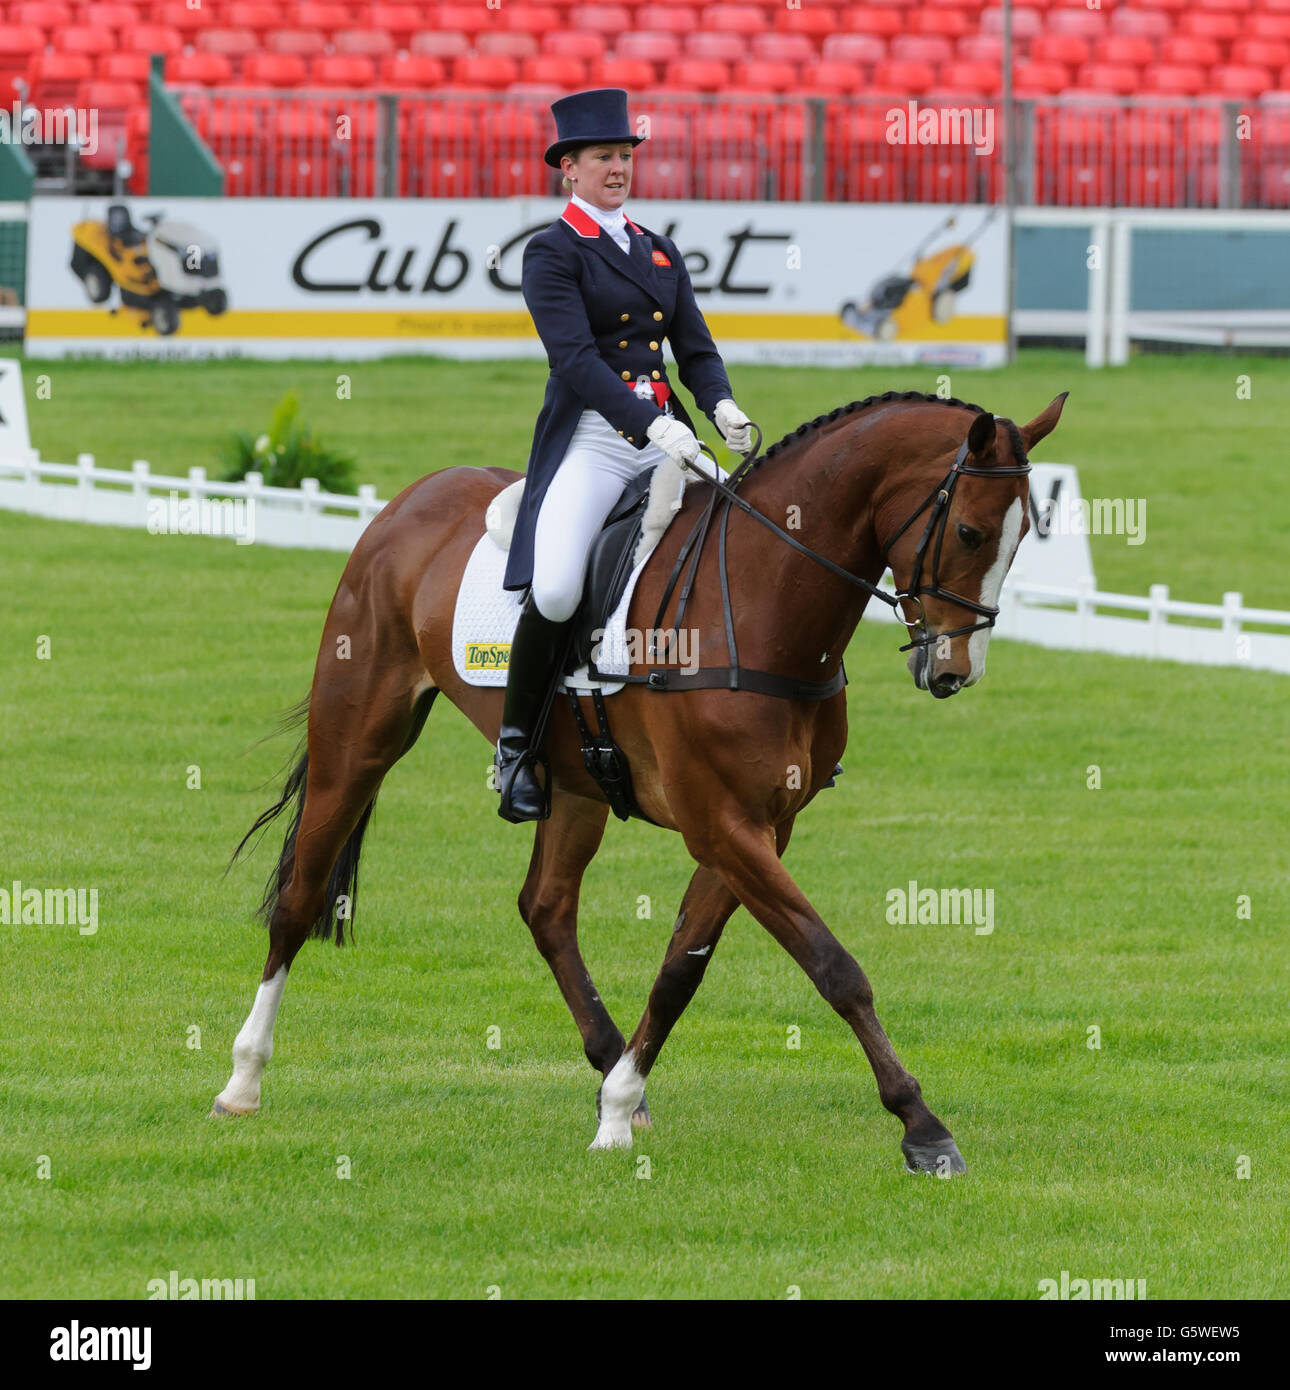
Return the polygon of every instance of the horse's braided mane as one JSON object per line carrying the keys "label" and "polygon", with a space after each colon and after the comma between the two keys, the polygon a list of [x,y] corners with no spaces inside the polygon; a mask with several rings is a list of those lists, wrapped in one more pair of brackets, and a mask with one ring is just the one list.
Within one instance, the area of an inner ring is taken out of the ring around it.
{"label": "horse's braided mane", "polygon": [[[985,413],[984,407],[955,398],[946,398],[915,391],[902,392],[892,390],[846,404],[801,425],[765,450],[756,462],[758,465],[815,433],[824,426],[844,417],[850,416],[877,404],[893,402],[914,402],[941,405],[969,410],[977,414]],[[1009,433],[1019,458],[1027,457],[1015,423]]]}

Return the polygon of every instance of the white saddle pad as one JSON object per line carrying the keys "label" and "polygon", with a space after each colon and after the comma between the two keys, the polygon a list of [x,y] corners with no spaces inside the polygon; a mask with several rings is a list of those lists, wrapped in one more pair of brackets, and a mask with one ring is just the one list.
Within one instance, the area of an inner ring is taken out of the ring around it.
{"label": "white saddle pad", "polygon": [[[522,604],[522,591],[507,591],[502,587],[508,554],[487,531],[475,545],[462,578],[455,606],[452,643],[454,666],[459,677],[470,685],[502,687],[507,684],[510,647]],[[630,669],[626,623],[628,610],[639,575],[657,543],[646,551],[632,572],[622,596],[607,625],[596,664],[605,673],[625,675]],[[621,690],[624,683],[591,680],[585,665],[564,678],[563,687],[586,691],[597,689],[608,695]]]}

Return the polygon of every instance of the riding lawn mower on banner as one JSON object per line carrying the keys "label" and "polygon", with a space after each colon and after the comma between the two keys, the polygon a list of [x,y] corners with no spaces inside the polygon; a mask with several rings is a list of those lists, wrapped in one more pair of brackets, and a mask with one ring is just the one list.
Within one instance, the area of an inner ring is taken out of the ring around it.
{"label": "riding lawn mower on banner", "polygon": [[967,288],[976,258],[970,247],[997,215],[992,209],[969,238],[929,253],[929,247],[957,225],[957,213],[946,218],[912,251],[908,273],[893,272],[875,282],[866,305],[858,306],[853,300],[843,304],[838,314],[844,324],[858,334],[882,341],[919,338],[931,323],[946,324],[954,317],[958,295]]}
{"label": "riding lawn mower on banner", "polygon": [[86,220],[74,225],[71,268],[81,281],[92,304],[107,304],[116,288],[121,307],[138,317],[141,328],[154,328],[162,337],[174,334],[180,327],[181,311],[201,308],[214,317],[227,310],[227,293],[220,281],[219,249],[214,240],[192,224],[164,219],[164,213],[144,217],[146,231],[135,226],[125,204],[109,205],[105,221]]}

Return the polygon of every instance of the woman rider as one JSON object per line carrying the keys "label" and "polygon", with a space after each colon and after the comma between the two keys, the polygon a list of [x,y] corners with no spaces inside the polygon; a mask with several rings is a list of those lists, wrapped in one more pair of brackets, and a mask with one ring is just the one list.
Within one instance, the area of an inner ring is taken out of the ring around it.
{"label": "woman rider", "polygon": [[541,819],[547,812],[546,797],[534,771],[531,732],[562,651],[564,633],[580,601],[590,547],[628,480],[669,457],[685,468],[699,456],[699,441],[668,380],[661,341],[670,340],[682,381],[733,451],[745,454],[750,446],[749,420],[736,405],[725,368],[699,309],[682,256],[669,238],[636,225],[623,212],[632,179],[632,151],[645,137],[631,133],[625,90],[599,89],[565,97],[552,104],[558,139],[545,151],[546,164],[562,170],[571,198],[560,219],[529,240],[523,257],[522,292],[548,356],[550,371],[543,407],[538,419],[503,585],[509,590],[529,589],[512,642],[504,710],[495,763],[501,817],[514,822]]}

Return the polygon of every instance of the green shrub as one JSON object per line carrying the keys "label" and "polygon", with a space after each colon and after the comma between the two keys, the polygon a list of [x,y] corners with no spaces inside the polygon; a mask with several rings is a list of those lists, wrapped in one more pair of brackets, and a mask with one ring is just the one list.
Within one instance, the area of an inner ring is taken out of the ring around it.
{"label": "green shrub", "polygon": [[316,478],[323,491],[354,495],[358,489],[354,478],[355,458],[329,447],[310,433],[299,419],[299,403],[294,393],[288,392],[275,410],[267,431],[254,438],[244,431],[231,431],[221,448],[221,456],[227,470],[220,475],[223,481],[242,481],[248,472],[259,471],[268,486],[298,488],[305,477]]}

